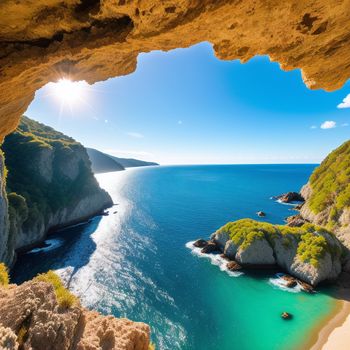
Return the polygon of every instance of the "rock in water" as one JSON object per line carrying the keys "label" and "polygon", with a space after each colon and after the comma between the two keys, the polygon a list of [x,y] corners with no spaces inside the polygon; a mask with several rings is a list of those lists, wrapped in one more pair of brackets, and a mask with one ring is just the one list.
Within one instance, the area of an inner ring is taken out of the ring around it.
{"label": "rock in water", "polygon": [[262,211],[258,211],[257,214],[259,217],[265,217],[266,215],[266,213]]}
{"label": "rock in water", "polygon": [[220,250],[219,246],[214,242],[213,241],[209,241],[208,244],[200,251],[203,253],[209,254],[210,253],[219,252]]}
{"label": "rock in water", "polygon": [[242,266],[235,261],[232,261],[228,262],[226,266],[227,266],[228,270],[233,271],[237,271],[242,269]]}
{"label": "rock in water", "polygon": [[296,192],[290,192],[274,197],[275,198],[280,201],[284,203],[289,203],[295,201],[299,201],[303,202],[304,200],[304,199],[300,193]]}
{"label": "rock in water", "polygon": [[293,277],[289,275],[285,275],[281,277],[282,279],[286,281],[286,287],[290,288],[294,288],[297,284],[297,280]]}
{"label": "rock in water", "polygon": [[283,312],[281,315],[282,319],[287,320],[288,320],[292,318],[292,315],[291,314],[287,312]]}
{"label": "rock in water", "polygon": [[193,244],[194,246],[198,248],[202,248],[208,245],[208,242],[206,240],[202,239],[200,239],[196,240]]}

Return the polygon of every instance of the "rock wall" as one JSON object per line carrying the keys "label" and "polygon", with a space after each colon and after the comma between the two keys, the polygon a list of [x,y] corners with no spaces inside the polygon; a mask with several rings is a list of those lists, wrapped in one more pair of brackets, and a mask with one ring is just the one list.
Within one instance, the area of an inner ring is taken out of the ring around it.
{"label": "rock wall", "polygon": [[4,287],[0,287],[0,349],[15,350],[20,346],[21,349],[51,350],[68,350],[72,349],[87,350],[112,349],[117,350],[148,350],[150,335],[150,327],[143,323],[133,322],[127,319],[118,319],[111,316],[102,316],[96,312],[87,310],[78,304],[67,309],[60,306],[57,301],[52,284],[42,282],[30,281],[19,286],[11,285]]}
{"label": "rock wall", "polygon": [[286,1],[272,0],[166,0],[162,1],[148,0],[30,0],[23,2],[4,0],[0,2],[0,13],[5,14],[0,21],[0,140],[15,128],[20,118],[33,98],[35,91],[50,81],[54,81],[64,76],[77,80],[84,79],[91,83],[112,77],[128,74],[135,71],[138,53],[154,50],[167,50],[188,46],[205,41],[212,43],[216,56],[220,59],[228,60],[239,59],[244,62],[256,55],[268,55],[272,61],[277,61],[285,71],[301,67],[303,79],[309,88],[332,90],[340,88],[350,76],[350,53],[348,49],[350,38],[350,0],[331,1],[321,0],[290,0]]}
{"label": "rock wall", "polygon": [[[97,214],[114,203],[108,193],[100,188],[91,170],[91,164],[85,148],[79,143],[65,135],[51,128],[23,116],[21,124],[15,132],[7,136],[2,146],[5,155],[8,172],[7,184],[10,227],[3,225],[8,230],[1,233],[0,238],[3,242],[2,248],[5,254],[2,260],[11,265],[16,250],[26,249],[44,240],[50,229],[76,223]],[[6,211],[4,217],[8,221]],[[6,196],[3,203],[7,204]]]}
{"label": "rock wall", "polygon": [[6,191],[5,167],[3,154],[0,150],[0,261],[12,261],[12,255],[8,249],[9,231],[8,205]]}
{"label": "rock wall", "polygon": [[330,153],[314,171],[310,177],[308,183],[302,188],[301,193],[305,200],[305,202],[301,208],[300,215],[306,220],[316,224],[322,226],[335,233],[338,238],[344,245],[347,249],[347,261],[345,265],[346,269],[350,271],[350,167],[350,141],[346,141],[341,145]]}

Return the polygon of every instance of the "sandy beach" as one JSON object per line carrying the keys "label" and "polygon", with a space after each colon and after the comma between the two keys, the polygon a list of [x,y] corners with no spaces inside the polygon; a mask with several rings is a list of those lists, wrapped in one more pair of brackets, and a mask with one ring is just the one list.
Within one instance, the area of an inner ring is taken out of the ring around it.
{"label": "sandy beach", "polygon": [[311,350],[348,350],[350,347],[350,299],[349,301],[350,293],[350,289],[343,288],[338,291],[337,296],[339,299],[338,305],[337,305],[335,310],[335,314],[325,325],[321,330],[318,335],[317,341],[311,348]]}

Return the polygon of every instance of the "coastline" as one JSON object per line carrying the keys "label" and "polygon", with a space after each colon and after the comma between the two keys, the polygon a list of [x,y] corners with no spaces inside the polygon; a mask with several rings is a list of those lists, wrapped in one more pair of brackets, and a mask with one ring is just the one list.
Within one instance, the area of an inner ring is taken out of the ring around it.
{"label": "coastline", "polygon": [[348,336],[350,328],[350,289],[348,288],[341,287],[336,291],[335,298],[337,298],[336,305],[330,317],[322,321],[323,327],[317,329],[315,336],[308,343],[309,346],[305,349],[316,350],[344,350],[349,348],[349,336]]}

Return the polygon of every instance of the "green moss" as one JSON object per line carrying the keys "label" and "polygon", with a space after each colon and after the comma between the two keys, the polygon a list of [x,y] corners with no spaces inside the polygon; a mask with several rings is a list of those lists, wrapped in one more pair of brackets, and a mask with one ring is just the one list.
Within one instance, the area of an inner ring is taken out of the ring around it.
{"label": "green moss", "polygon": [[8,270],[4,263],[0,263],[0,286],[4,286],[6,287],[9,283],[9,277]]}
{"label": "green moss", "polygon": [[237,245],[239,245],[243,250],[248,248],[255,240],[259,240],[271,235],[277,234],[277,230],[273,225],[266,223],[259,222],[251,219],[242,219],[237,221],[228,223],[218,230],[218,232],[228,232],[232,241]]}
{"label": "green moss", "polygon": [[312,190],[312,194],[308,201],[308,205],[313,212],[317,214],[327,208],[331,208],[328,227],[332,227],[337,221],[340,213],[346,208],[350,208],[350,141],[348,141],[329,154],[319,167],[315,169],[309,180]]}
{"label": "green moss", "polygon": [[280,239],[283,246],[287,249],[292,247],[293,240],[297,241],[297,255],[302,261],[310,263],[315,266],[318,266],[319,261],[324,255],[328,251],[332,254],[340,255],[339,247],[328,242],[325,236],[329,235],[330,238],[334,238],[332,234],[323,228],[309,223],[305,224],[301,227],[291,227],[284,225],[274,225],[269,223],[256,221],[251,219],[242,219],[237,221],[227,223],[216,232],[228,232],[232,241],[242,249],[247,249],[255,240],[266,239],[273,248],[275,239]]}
{"label": "green moss", "polygon": [[65,288],[60,278],[56,273],[51,270],[50,269],[47,273],[39,274],[36,278],[35,276],[35,280],[49,283],[53,285],[55,292],[56,297],[59,304],[62,308],[69,308],[71,307],[78,302],[78,301],[77,297],[72,294],[69,290]]}

